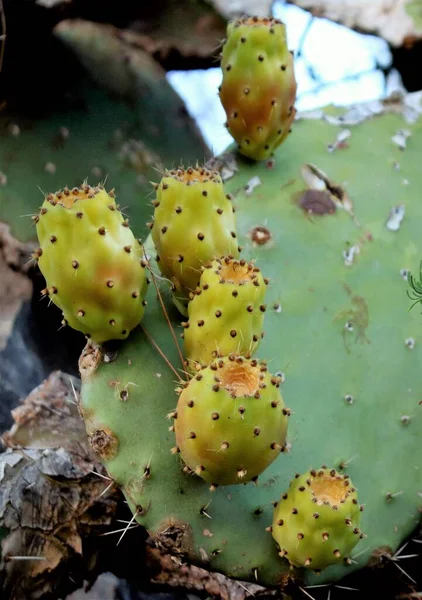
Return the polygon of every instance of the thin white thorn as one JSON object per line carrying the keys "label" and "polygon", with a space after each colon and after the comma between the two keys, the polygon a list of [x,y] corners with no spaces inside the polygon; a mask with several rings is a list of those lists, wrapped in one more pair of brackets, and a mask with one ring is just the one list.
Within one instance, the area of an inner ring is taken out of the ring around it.
{"label": "thin white thorn", "polygon": [[[314,600],[316,599],[303,588],[299,586],[300,591],[302,591],[306,596],[312,600]],[[317,587],[316,585],[315,587]]]}
{"label": "thin white thorn", "polygon": [[71,402],[77,406],[78,406],[78,396],[76,391],[74,385],[73,381],[71,377],[69,377],[69,379],[72,389],[72,391],[74,395],[75,401],[70,400],[70,402]]}
{"label": "thin white thorn", "polygon": [[399,565],[398,566],[397,562],[393,561],[393,563],[406,577],[416,585],[416,581]]}
{"label": "thin white thorn", "polygon": [[116,519],[116,523],[117,522],[125,524],[129,524],[127,523],[131,524],[132,523],[132,519],[131,521],[120,519]]}
{"label": "thin white thorn", "polygon": [[334,585],[333,587],[350,591],[361,591],[357,588],[351,587],[339,585]]}
{"label": "thin white thorn", "polygon": [[116,544],[116,546],[118,546],[126,533],[131,527],[133,524],[135,520],[137,515],[138,515],[138,511],[136,511],[133,516],[131,520],[130,520]]}
{"label": "thin white thorn", "polygon": [[115,482],[113,481],[111,481],[107,486],[101,493],[98,497],[97,500],[99,500],[102,496],[108,492],[110,488],[114,485]]}
{"label": "thin white thorn", "polygon": [[369,551],[370,549],[371,548],[367,548],[358,553],[352,556],[351,558],[354,559]]}
{"label": "thin white thorn", "polygon": [[137,384],[133,382],[129,382],[125,385],[124,389],[125,389],[129,386],[132,385],[136,387],[138,387],[138,384]]}
{"label": "thin white thorn", "polygon": [[[119,533],[123,531],[127,531],[129,529],[126,527],[121,529],[120,529],[104,533],[98,535],[101,536],[106,536],[111,535],[117,533]],[[138,527],[138,524],[134,525],[129,528],[130,529],[133,529]]]}
{"label": "thin white thorn", "polygon": [[395,558],[399,556],[402,551],[406,548],[409,542],[407,542],[401,546],[394,554],[392,558]]}
{"label": "thin white thorn", "polygon": [[46,557],[32,556],[9,556],[8,555],[7,560],[19,560],[21,561],[34,560],[38,561],[36,560],[42,561],[46,560]]}
{"label": "thin white thorn", "polygon": [[342,461],[344,462],[342,463],[344,467],[348,466],[350,463],[351,462],[359,455],[357,454],[354,455],[346,461]]}
{"label": "thin white thorn", "polygon": [[90,470],[88,471],[100,477],[109,481],[113,481],[110,477],[103,475],[93,470]]}
{"label": "thin white thorn", "polygon": [[330,584],[317,584],[315,585],[305,586],[305,589],[311,589],[318,588],[329,587]]}
{"label": "thin white thorn", "polygon": [[238,585],[242,588],[249,594],[254,597],[255,597],[255,594],[248,589],[248,588],[238,581],[237,580]]}

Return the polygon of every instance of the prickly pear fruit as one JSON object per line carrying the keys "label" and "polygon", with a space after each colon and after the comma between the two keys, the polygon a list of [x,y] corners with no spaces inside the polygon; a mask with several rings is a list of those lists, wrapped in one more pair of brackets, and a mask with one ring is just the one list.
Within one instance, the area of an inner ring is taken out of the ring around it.
{"label": "prickly pear fruit", "polygon": [[63,324],[68,324],[75,329],[82,332],[94,342],[100,343],[113,339],[125,339],[133,328],[137,327],[143,316],[147,281],[142,249],[115,203],[114,192],[107,193],[102,187],[93,188],[87,185],[78,188],[68,189],[47,195],[40,211],[35,220],[40,249],[37,253],[39,267],[47,282],[47,287],[43,292],[62,310],[64,319]]}
{"label": "prickly pear fruit", "polygon": [[257,350],[260,340],[263,335],[262,328],[266,307],[264,302],[267,280],[263,278],[260,269],[251,262],[227,258],[212,261],[203,271],[197,292],[188,305],[189,321],[184,324],[185,330],[184,334],[185,352],[190,369],[197,364],[205,366],[218,356],[226,356],[232,353],[243,355],[251,355]]}
{"label": "prickly pear fruit", "polygon": [[172,282],[174,301],[183,314],[187,315],[186,306],[189,300],[189,295],[195,290],[201,275],[201,267],[213,259],[228,255],[238,256],[238,247],[234,211],[229,194],[225,194],[219,172],[197,167],[197,168],[179,169],[166,172],[156,190],[157,196],[155,201],[154,222],[149,224],[152,231],[152,238],[157,251],[157,262],[162,274]]}
{"label": "prickly pear fruit", "polygon": [[359,530],[360,512],[362,508],[358,504],[356,491],[347,475],[340,475],[334,469],[323,468],[309,471],[296,477],[291,483],[288,492],[282,495],[274,511],[272,534],[280,548],[280,555],[286,557],[294,567],[306,567],[318,571],[337,563],[351,564],[350,553],[364,534]]}
{"label": "prickly pear fruit", "polygon": [[194,472],[210,484],[212,489],[218,485],[227,485],[254,481],[277,457],[284,449],[289,411],[285,406],[279,389],[280,378],[269,375],[265,362],[231,355],[217,360],[197,373],[181,392],[175,413],[172,413],[177,445],[172,451],[180,453],[189,470]]}
{"label": "prickly pear fruit", "polygon": [[227,39],[223,47],[221,65],[223,72],[223,79],[220,91],[220,98],[227,116],[227,126],[229,131],[239,145],[239,150],[242,154],[255,160],[266,160],[286,138],[295,115],[296,82],[294,73],[293,58],[287,47],[285,25],[277,19],[269,18],[248,17],[228,23]]}

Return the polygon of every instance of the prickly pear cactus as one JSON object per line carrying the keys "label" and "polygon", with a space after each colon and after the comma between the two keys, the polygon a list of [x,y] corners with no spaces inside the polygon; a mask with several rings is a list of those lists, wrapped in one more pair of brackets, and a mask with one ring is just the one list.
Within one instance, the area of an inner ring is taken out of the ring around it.
{"label": "prickly pear cactus", "polygon": [[296,112],[294,105],[296,94],[296,82],[294,72],[293,58],[287,47],[285,25],[277,19],[269,18],[248,17],[228,23],[227,38],[222,50],[223,81],[220,90],[220,98],[227,116],[227,127],[239,146],[239,151],[244,155],[255,160],[266,160],[288,136]]}
{"label": "prickly pear cactus", "polygon": [[264,334],[263,328],[264,314],[266,310],[265,296],[268,279],[264,278],[259,268],[253,263],[248,263],[243,259],[238,260],[227,258],[217,259],[205,267],[202,273],[198,288],[188,306],[189,321],[184,324],[184,348],[189,367],[207,365],[218,356],[227,356],[233,352],[241,355],[252,354],[257,350],[260,341]]}
{"label": "prickly pear cactus", "polygon": [[[421,107],[417,97],[377,105],[377,115],[369,118],[373,105],[342,112],[331,108],[298,121],[287,152],[280,148],[272,165],[248,163],[238,156],[223,156],[213,162],[221,167],[235,163],[238,170],[226,183],[226,190],[234,195],[238,235],[244,259],[255,262],[270,281],[266,296],[265,332],[256,357],[268,360],[269,371],[282,378],[281,392],[290,411],[287,447],[253,484],[220,486],[213,492],[202,478],[185,471],[180,455],[170,453],[176,439],[166,415],[177,408],[176,385],[183,386],[184,366],[151,285],[144,330],[135,331],[116,354],[88,346],[80,362],[83,381],[81,407],[91,441],[102,456],[110,475],[122,488],[137,521],[145,526],[158,545],[212,570],[270,585],[281,585],[291,571],[288,560],[279,556],[277,545],[268,529],[273,522],[274,504],[287,489],[293,476],[321,464],[351,477],[364,510],[359,527],[366,534],[348,554],[353,562],[327,566],[317,578],[312,569],[295,569],[291,575],[310,584],[333,581],[375,560],[381,550],[393,553],[420,521],[422,478],[421,458],[422,438],[420,314],[408,310],[407,271],[416,269],[420,259],[420,225],[422,217],[419,149],[422,143]],[[169,301],[169,284],[160,282],[175,331],[182,333],[181,318]],[[403,128],[409,130],[403,149]],[[310,529],[313,514],[303,524]],[[157,265],[151,262],[152,271],[158,273]]]}
{"label": "prickly pear cactus", "polygon": [[233,355],[227,357],[218,359],[198,372],[181,392],[173,417],[177,446],[173,448],[174,453],[180,452],[189,470],[195,473],[211,484],[213,490],[220,486],[256,481],[261,473],[284,451],[289,411],[285,406],[279,390],[280,379],[269,374],[266,363]]}
{"label": "prickly pear cactus", "polygon": [[279,555],[286,558],[293,567],[307,567],[315,571],[320,571],[328,566],[338,563],[351,564],[350,553],[364,535],[359,528],[361,507],[358,503],[356,490],[347,475],[340,474],[334,469],[321,468],[317,470],[313,469],[303,474],[297,474],[290,484],[289,488],[280,498],[275,508],[272,529],[272,534],[280,549]]}
{"label": "prickly pear cactus", "polygon": [[66,189],[47,195],[38,215],[34,216],[40,247],[35,254],[40,269],[46,279],[47,287],[42,292],[63,311],[63,324],[67,324],[99,343],[114,339],[125,339],[143,318],[147,283],[141,243],[134,237],[127,220],[118,209],[113,191],[108,194],[102,186],[95,188],[85,185],[80,188]]}
{"label": "prickly pear cactus", "polygon": [[197,287],[203,266],[210,261],[227,255],[238,256],[238,247],[235,218],[230,195],[225,194],[220,174],[215,171],[200,167],[194,168],[190,167],[186,169],[179,168],[165,173],[160,183],[156,185],[157,196],[153,203],[155,207],[154,219],[150,224],[153,239],[157,252],[157,261],[161,273],[171,281],[174,300],[181,311],[186,314],[186,307],[190,296]]}

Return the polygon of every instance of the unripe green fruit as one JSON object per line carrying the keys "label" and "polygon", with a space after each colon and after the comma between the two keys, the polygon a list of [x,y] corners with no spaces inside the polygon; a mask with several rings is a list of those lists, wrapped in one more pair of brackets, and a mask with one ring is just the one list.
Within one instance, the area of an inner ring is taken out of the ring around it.
{"label": "unripe green fruit", "polygon": [[195,295],[188,305],[189,320],[184,326],[185,353],[191,369],[197,365],[205,366],[218,356],[226,356],[232,353],[243,355],[252,355],[257,349],[263,333],[263,324],[266,307],[264,303],[266,288],[268,280],[264,279],[259,268],[243,259],[237,260],[227,258],[214,261],[204,269]]}
{"label": "unripe green fruit", "polygon": [[95,342],[100,343],[113,339],[125,339],[141,320],[144,313],[144,299],[147,281],[141,244],[136,240],[126,220],[118,209],[113,193],[108,194],[103,188],[95,188],[85,185],[80,188],[67,189],[47,196],[36,219],[36,225],[40,248],[36,253],[40,269],[46,280],[47,288],[42,292],[63,311],[64,323],[83,333]]}
{"label": "unripe green fruit", "polygon": [[287,558],[293,567],[306,567],[318,571],[337,563],[351,564],[350,553],[364,534],[359,530],[360,514],[361,508],[358,503],[356,491],[347,475],[340,475],[335,470],[324,467],[319,470],[312,470],[296,477],[291,483],[288,491],[282,495],[274,511],[272,534],[280,548],[280,555]]}
{"label": "unripe green fruit", "polygon": [[180,169],[166,172],[157,188],[157,197],[153,203],[155,207],[154,220],[150,225],[153,240],[157,253],[158,266],[163,276],[171,281],[173,289],[173,299],[183,314],[187,314],[186,306],[200,279],[203,266],[213,259],[229,255],[237,257],[239,253],[234,212],[231,202],[231,196],[225,194],[222,181],[218,172],[202,168],[190,168],[186,170]]}
{"label": "unripe green fruit", "polygon": [[296,82],[294,73],[293,58],[287,47],[285,26],[279,19],[248,17],[228,23],[227,39],[222,50],[222,62],[223,79],[220,91],[220,98],[227,116],[227,126],[229,131],[239,145],[239,151],[244,155],[255,160],[266,160],[286,138],[289,133],[296,112],[294,105],[296,94]]}
{"label": "unripe green fruit", "polygon": [[177,447],[173,450],[180,453],[188,468],[213,486],[243,483],[256,479],[284,450],[289,410],[285,408],[279,389],[280,378],[271,376],[264,362],[231,355],[217,360],[197,374],[181,392],[174,417],[174,423]]}

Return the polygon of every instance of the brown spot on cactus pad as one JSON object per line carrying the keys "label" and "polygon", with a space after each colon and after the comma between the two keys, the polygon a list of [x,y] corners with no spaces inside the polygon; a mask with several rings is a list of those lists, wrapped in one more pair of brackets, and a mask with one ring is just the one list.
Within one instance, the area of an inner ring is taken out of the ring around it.
{"label": "brown spot on cactus pad", "polygon": [[326,191],[308,189],[300,194],[297,201],[299,205],[306,213],[319,215],[332,214],[336,213],[336,205],[328,192]]}
{"label": "brown spot on cactus pad", "polygon": [[259,245],[263,245],[267,243],[271,240],[271,233],[268,228],[261,226],[255,226],[250,232],[249,237],[255,244]]}
{"label": "brown spot on cactus pad", "polygon": [[119,443],[117,438],[110,429],[104,428],[93,431],[89,438],[90,444],[95,453],[99,455],[104,460],[108,461],[113,459],[117,454]]}

